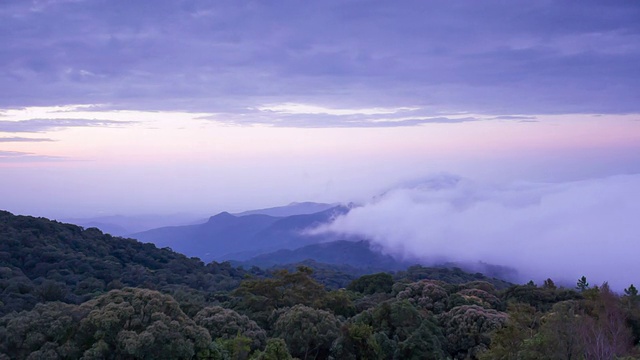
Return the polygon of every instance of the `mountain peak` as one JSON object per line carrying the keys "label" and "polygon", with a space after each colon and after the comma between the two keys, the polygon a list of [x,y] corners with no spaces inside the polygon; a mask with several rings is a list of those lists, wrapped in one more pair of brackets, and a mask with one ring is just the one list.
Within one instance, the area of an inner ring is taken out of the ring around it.
{"label": "mountain peak", "polygon": [[230,219],[235,218],[237,217],[233,215],[228,212],[225,211],[210,217],[208,221],[209,222]]}

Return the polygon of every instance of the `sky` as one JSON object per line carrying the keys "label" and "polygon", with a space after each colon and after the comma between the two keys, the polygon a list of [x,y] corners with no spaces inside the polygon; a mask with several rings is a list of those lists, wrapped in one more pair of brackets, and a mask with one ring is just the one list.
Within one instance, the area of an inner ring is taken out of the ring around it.
{"label": "sky", "polygon": [[[454,176],[484,186],[512,189],[527,184],[534,189],[570,189],[555,207],[535,210],[544,215],[538,226],[562,218],[567,205],[588,206],[574,199],[611,193],[611,200],[602,199],[605,209],[629,210],[623,192],[640,194],[640,3],[633,1],[401,1],[211,1],[3,0],[0,4],[0,170],[0,208],[17,213],[57,218],[120,215],[190,213],[204,215],[281,205],[296,201],[356,202],[376,210],[380,196],[436,176]],[[451,225],[479,228],[488,219],[455,215]],[[529,214],[527,209],[514,212],[506,239]],[[607,211],[566,217],[571,224],[587,221]],[[337,225],[340,231],[362,233],[362,227]],[[600,242],[595,231],[583,241]],[[378,219],[375,210],[362,225]],[[430,216],[417,206],[418,219]],[[537,234],[556,242],[558,235]],[[392,244],[394,240],[387,235],[380,243]],[[638,237],[637,226],[625,233]],[[482,228],[483,236],[496,235]],[[407,229],[423,229],[420,223]],[[398,210],[389,206],[390,217]],[[489,204],[503,204],[494,198]]]}

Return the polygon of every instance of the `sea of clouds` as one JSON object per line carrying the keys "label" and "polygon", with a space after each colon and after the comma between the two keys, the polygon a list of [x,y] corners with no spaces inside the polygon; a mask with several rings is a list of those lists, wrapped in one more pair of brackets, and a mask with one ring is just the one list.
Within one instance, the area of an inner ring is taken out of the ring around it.
{"label": "sea of clouds", "polygon": [[571,287],[583,274],[593,286],[606,281],[615,289],[620,290],[632,283],[640,284],[640,174],[558,183],[527,183],[489,184],[449,175],[442,175],[392,188],[368,202],[316,230],[365,237],[385,252],[400,258],[476,263],[481,262],[512,267],[518,270],[518,281],[526,282],[531,279],[539,283],[547,277]]}

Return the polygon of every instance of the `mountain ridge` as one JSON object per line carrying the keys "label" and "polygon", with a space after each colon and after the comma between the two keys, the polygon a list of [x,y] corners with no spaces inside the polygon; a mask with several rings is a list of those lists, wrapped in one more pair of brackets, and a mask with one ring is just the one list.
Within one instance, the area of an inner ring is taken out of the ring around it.
{"label": "mountain ridge", "polygon": [[167,247],[190,256],[196,256],[206,262],[214,260],[244,260],[257,255],[282,249],[293,249],[307,245],[337,239],[337,235],[332,234],[312,235],[304,233],[303,230],[317,226],[330,220],[337,215],[345,214],[349,209],[343,206],[336,206],[322,211],[310,214],[300,214],[283,217],[278,217],[262,214],[234,215],[227,212],[222,212],[209,218],[205,223],[195,225],[164,227],[130,235],[143,242],[153,243],[160,247]]}

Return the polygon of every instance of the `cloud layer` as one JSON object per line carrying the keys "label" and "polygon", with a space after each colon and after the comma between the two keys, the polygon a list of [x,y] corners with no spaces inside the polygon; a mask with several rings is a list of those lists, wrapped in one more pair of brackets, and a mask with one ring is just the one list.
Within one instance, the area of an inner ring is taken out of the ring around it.
{"label": "cloud layer", "polygon": [[111,1],[35,1],[11,0],[0,3],[0,83],[0,107],[109,103],[127,109],[182,110],[213,112],[233,112],[270,103],[304,103],[345,108],[434,106],[443,110],[493,114],[590,113],[624,113],[640,111],[636,94],[640,93],[637,65],[640,61],[640,3],[585,1],[579,5],[542,2],[465,1],[349,2],[334,0],[312,2],[198,1],[143,0],[125,4]]}
{"label": "cloud layer", "polygon": [[566,183],[546,184],[519,183],[500,186],[480,184],[464,179],[446,176],[390,190],[364,206],[355,209],[319,230],[367,237],[395,256],[470,262],[480,261],[517,268],[521,276],[520,281],[536,280],[540,281],[548,277],[570,283],[584,274],[593,284],[608,281],[618,289],[640,282],[638,275],[638,243],[640,239],[640,223],[637,219],[640,209],[640,175],[636,174]]}
{"label": "cloud layer", "polygon": [[129,124],[133,122],[105,120],[84,119],[28,119],[30,120],[10,121],[4,121],[0,120],[0,132],[12,133],[31,132],[44,132],[56,130],[73,127],[99,127],[120,126]]}

